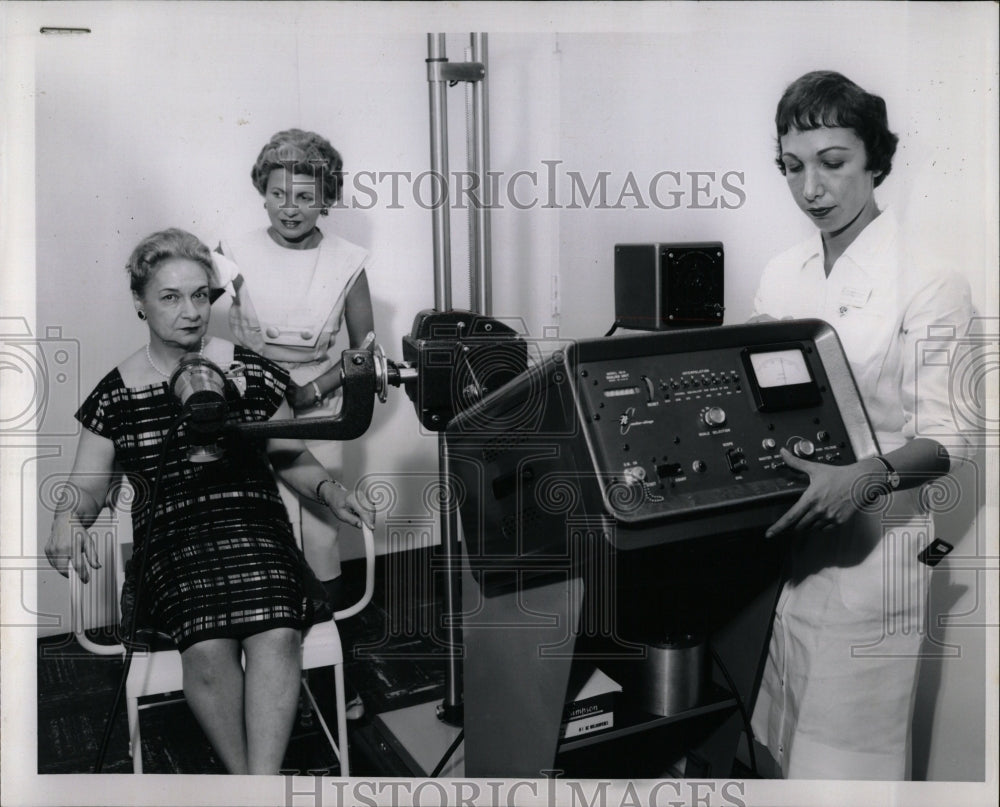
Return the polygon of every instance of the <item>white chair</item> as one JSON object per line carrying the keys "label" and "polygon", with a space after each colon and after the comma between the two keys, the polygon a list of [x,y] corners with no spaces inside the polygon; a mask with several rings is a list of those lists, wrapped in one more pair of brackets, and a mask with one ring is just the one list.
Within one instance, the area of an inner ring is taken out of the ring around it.
{"label": "white chair", "polygon": [[[336,621],[348,618],[362,611],[371,600],[374,587],[375,556],[373,531],[364,526],[363,531],[366,566],[366,578],[364,594],[354,605],[334,613],[334,619],[314,625],[305,633],[302,644],[302,688],[340,765],[341,776],[349,777],[346,710],[342,646]],[[182,691],[182,669],[180,652],[174,649],[139,651],[134,653],[126,684],[126,703],[133,768],[136,774],[143,773],[139,710],[162,704],[163,702],[139,706],[139,698],[149,696]],[[335,741],[310,689],[305,672],[312,668],[334,666],[337,719],[337,737]],[[76,574],[71,572],[71,619],[74,633],[81,646],[95,654],[125,656],[123,644],[108,645],[95,643],[85,635],[85,606],[84,585]],[[124,549],[132,544],[116,541],[117,551],[105,552],[104,557],[114,557],[116,590],[120,594],[124,581]]]}

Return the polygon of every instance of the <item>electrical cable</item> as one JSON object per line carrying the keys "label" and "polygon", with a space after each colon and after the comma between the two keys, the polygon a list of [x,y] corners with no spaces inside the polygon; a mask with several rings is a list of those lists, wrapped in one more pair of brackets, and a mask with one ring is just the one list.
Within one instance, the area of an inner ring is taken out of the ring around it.
{"label": "electrical cable", "polygon": [[709,647],[713,659],[726,680],[736,701],[743,722],[747,740],[751,769],[755,778],[759,778],[756,756],[754,749],[754,737],[749,716],[742,698],[733,680],[714,647]]}
{"label": "electrical cable", "polygon": [[[166,463],[167,453],[170,443],[183,423],[188,419],[189,413],[185,412],[172,424],[165,437],[156,472],[149,508],[149,516],[142,553],[137,574],[135,593],[131,616],[124,641],[125,645],[125,654],[122,674],[106,724],[94,768],[94,773],[101,773],[115,719],[125,690],[134,652],[134,641],[147,559],[151,555],[152,529],[159,492]],[[141,749],[132,749],[133,753],[141,753]]]}
{"label": "electrical cable", "polygon": [[430,778],[436,778],[440,773],[455,751],[464,738],[464,727],[458,734],[434,769],[430,774]]}
{"label": "electrical cable", "polygon": [[619,324],[616,320],[611,327],[604,335],[606,337],[610,336],[616,331],[619,326]]}

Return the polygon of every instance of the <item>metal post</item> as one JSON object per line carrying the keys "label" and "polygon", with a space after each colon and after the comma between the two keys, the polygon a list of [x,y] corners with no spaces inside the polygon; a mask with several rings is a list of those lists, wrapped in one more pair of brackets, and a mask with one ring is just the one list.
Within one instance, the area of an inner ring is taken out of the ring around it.
{"label": "metal post", "polygon": [[472,82],[472,147],[470,155],[471,171],[478,181],[478,203],[474,204],[470,212],[470,229],[473,253],[474,278],[471,303],[475,312],[492,317],[490,206],[493,202],[489,186],[489,131],[488,108],[488,38],[486,33],[470,33],[471,60],[484,66],[485,72],[481,80]]}
{"label": "metal post", "polygon": [[451,725],[463,725],[463,693],[461,657],[462,637],[460,617],[461,587],[461,549],[458,542],[457,519],[457,503],[452,495],[450,462],[444,432],[438,432],[439,474],[443,500],[441,514],[442,542],[446,572],[445,597],[442,625],[448,649],[444,699],[437,711],[439,719]]}
{"label": "metal post", "polygon": [[[451,310],[450,224],[447,131],[447,85],[442,67],[447,61],[445,34],[427,34],[430,116],[431,171],[440,183],[441,197],[435,199],[432,209],[434,264],[435,308],[439,311]],[[436,711],[442,721],[455,725],[462,724],[462,698],[461,667],[458,656],[461,645],[460,627],[457,620],[460,579],[456,572],[461,556],[451,498],[450,471],[444,432],[438,432],[439,480],[444,500],[440,516],[442,543],[446,575],[444,613],[442,621],[448,647],[445,698]]]}
{"label": "metal post", "polygon": [[[447,137],[447,109],[446,92],[450,81],[469,81],[472,85],[472,113],[469,155],[470,167],[478,182],[479,203],[473,204],[470,217],[471,259],[473,263],[471,304],[475,312],[490,316],[492,310],[488,178],[489,161],[486,75],[487,35],[472,33],[470,37],[472,62],[452,65],[447,62],[445,34],[428,34],[427,74],[429,85],[430,115],[431,171],[439,185],[432,209],[434,262],[435,308],[441,312],[452,308],[450,244],[450,198]],[[445,700],[438,708],[438,717],[453,725],[461,725],[463,712],[461,667],[460,578],[461,548],[458,542],[457,507],[451,495],[450,463],[444,433],[438,432],[439,478],[444,499],[441,515],[443,558],[449,576],[445,591],[444,631],[449,648]]]}
{"label": "metal post", "polygon": [[429,85],[431,172],[438,186],[432,200],[435,309],[439,311],[451,310],[450,212],[449,201],[447,124],[447,82],[442,76],[439,63],[447,62],[445,34],[429,34],[427,38],[428,47],[427,72]]}

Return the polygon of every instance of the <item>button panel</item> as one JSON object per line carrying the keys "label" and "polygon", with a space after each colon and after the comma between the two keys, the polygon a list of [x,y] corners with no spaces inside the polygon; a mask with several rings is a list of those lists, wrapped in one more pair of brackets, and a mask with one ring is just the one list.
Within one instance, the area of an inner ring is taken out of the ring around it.
{"label": "button panel", "polygon": [[[803,460],[840,465],[854,461],[847,435],[832,395],[826,394],[819,405],[779,411],[760,412],[752,394],[739,349],[729,348],[688,353],[591,362],[577,370],[593,441],[606,475],[605,489],[622,482],[643,493],[638,505],[628,496],[629,516],[667,514],[717,504],[736,505],[742,500],[806,488],[807,478],[786,465],[780,452],[783,447]],[[802,349],[822,390],[827,390],[824,369],[807,343]]]}

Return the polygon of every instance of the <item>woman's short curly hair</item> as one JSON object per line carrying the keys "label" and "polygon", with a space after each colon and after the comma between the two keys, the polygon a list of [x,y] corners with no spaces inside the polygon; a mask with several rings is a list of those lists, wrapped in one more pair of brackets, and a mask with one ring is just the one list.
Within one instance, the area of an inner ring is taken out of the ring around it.
{"label": "woman's short curly hair", "polygon": [[777,162],[780,172],[785,175],[785,167],[781,159],[781,138],[791,129],[807,131],[823,127],[840,127],[853,129],[865,146],[867,158],[866,169],[877,173],[873,185],[878,186],[890,173],[898,138],[888,127],[886,104],[881,97],[867,92],[841,74],[833,71],[814,71],[804,75],[788,86],[778,104],[775,119],[777,134]]}
{"label": "woman's short curly hair", "polygon": [[210,284],[214,277],[214,266],[209,248],[193,234],[179,228],[171,228],[151,234],[143,239],[134,249],[126,266],[130,279],[130,288],[135,294],[142,296],[148,283],[160,263],[168,259],[177,258],[194,261],[204,267]]}
{"label": "woman's short curly hair", "polygon": [[340,200],[343,186],[343,161],[338,151],[322,135],[298,129],[290,129],[276,133],[262,149],[251,171],[251,178],[254,186],[261,195],[265,194],[269,175],[275,168],[285,168],[293,174],[304,174],[320,179],[324,207],[330,206]]}

